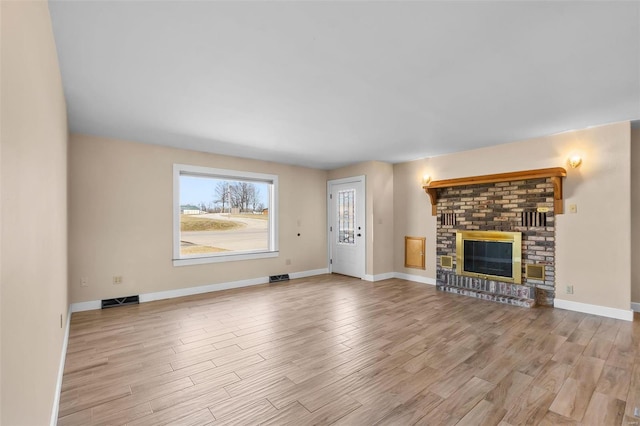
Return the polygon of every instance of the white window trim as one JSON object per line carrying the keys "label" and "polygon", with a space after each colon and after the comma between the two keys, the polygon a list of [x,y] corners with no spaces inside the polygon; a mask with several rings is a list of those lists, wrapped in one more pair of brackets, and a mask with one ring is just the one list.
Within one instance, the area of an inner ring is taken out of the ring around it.
{"label": "white window trim", "polygon": [[[179,164],[173,164],[173,266],[180,266],[245,260],[278,257],[278,218],[277,214],[278,198],[278,176],[275,175],[231,170]],[[269,208],[269,249],[265,251],[252,251],[210,254],[205,256],[199,255],[192,257],[180,257],[180,177],[181,173],[193,175],[211,176],[217,178],[227,178],[231,180],[251,180],[272,183]]]}

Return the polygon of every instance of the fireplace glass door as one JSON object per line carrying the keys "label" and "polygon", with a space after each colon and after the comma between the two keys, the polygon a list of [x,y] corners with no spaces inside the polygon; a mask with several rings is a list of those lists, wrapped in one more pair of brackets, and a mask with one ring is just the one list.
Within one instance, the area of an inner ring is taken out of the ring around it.
{"label": "fireplace glass door", "polygon": [[464,240],[464,271],[480,274],[513,278],[513,244],[509,242],[486,241]]}

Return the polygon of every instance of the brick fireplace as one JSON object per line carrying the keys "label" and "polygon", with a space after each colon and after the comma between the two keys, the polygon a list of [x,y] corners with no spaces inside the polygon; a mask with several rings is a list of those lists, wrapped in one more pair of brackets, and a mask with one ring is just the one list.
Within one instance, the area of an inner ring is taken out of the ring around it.
{"label": "brick fireplace", "polygon": [[[558,168],[527,172],[520,172],[446,181],[434,182],[424,187],[431,199],[437,219],[437,289],[444,291],[520,306],[548,305],[552,307],[555,294],[555,216],[562,211],[562,176],[566,176],[566,170]],[[496,231],[521,233],[521,283],[516,283],[490,277],[461,275],[456,270],[458,260],[456,254],[456,231]]]}

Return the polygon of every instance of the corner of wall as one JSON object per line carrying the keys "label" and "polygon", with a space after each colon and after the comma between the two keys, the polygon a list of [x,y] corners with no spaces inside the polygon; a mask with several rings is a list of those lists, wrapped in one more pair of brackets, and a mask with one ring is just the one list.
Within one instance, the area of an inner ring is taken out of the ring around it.
{"label": "corner of wall", "polygon": [[630,136],[630,140],[631,182],[631,251],[631,301],[635,303],[640,303],[640,128],[631,128]]}

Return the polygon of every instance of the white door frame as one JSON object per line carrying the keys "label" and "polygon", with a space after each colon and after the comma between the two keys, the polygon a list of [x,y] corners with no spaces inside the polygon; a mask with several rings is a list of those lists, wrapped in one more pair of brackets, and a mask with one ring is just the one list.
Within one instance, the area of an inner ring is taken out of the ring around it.
{"label": "white door frame", "polygon": [[363,246],[363,269],[360,278],[363,279],[366,277],[366,272],[367,246],[368,234],[366,226],[366,205],[366,175],[359,175],[350,177],[330,180],[327,181],[327,191],[326,195],[327,205],[327,224],[326,228],[327,234],[327,255],[328,269],[329,273],[332,273],[332,266],[331,262],[332,256],[332,234],[330,230],[332,222],[332,217],[333,213],[332,208],[332,203],[330,197],[332,185],[354,182],[362,182],[363,192],[362,196],[365,213],[363,216],[364,220],[362,227],[365,231],[365,243]]}

